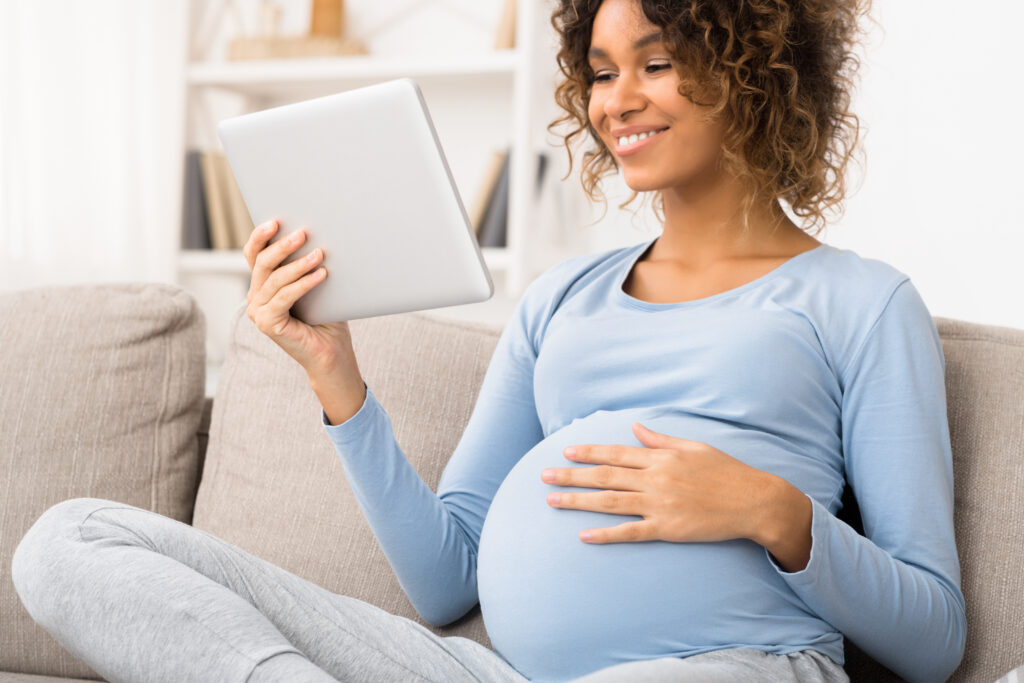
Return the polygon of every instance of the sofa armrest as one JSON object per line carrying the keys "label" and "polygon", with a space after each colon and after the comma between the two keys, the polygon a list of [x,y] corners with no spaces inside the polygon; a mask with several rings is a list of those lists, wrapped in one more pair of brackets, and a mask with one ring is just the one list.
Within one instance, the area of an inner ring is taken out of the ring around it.
{"label": "sofa armrest", "polygon": [[12,552],[34,521],[48,508],[69,498],[88,497],[122,501],[187,523],[192,517],[196,483],[196,436],[203,399],[205,359],[205,321],[194,299],[179,287],[158,283],[116,283],[43,288],[0,293],[0,315],[8,323],[0,327],[0,374],[4,383],[0,396],[0,534],[0,671],[83,678],[96,674],[60,646],[43,628],[33,621],[15,593],[10,574]]}

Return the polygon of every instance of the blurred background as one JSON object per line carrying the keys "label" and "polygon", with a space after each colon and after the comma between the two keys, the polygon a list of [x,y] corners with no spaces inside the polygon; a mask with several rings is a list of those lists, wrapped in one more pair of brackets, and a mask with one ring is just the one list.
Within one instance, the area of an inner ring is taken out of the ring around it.
{"label": "blurred background", "polygon": [[[630,212],[615,208],[630,194],[617,178],[605,184],[609,208],[589,206],[579,186],[578,163],[567,180],[565,154],[545,127],[554,118],[555,50],[550,0],[190,0],[0,0],[0,290],[114,280],[155,280],[179,284],[195,294],[208,318],[211,368],[221,359],[230,316],[244,300],[249,272],[238,248],[251,224],[220,153],[214,127],[223,118],[407,75],[419,82],[499,292],[485,304],[438,309],[439,313],[502,324],[525,286],[543,270],[563,258],[647,241],[660,231],[648,202]],[[1024,5],[1010,0],[979,0],[968,5],[950,0],[877,0],[862,52],[861,78],[853,109],[862,120],[867,165],[852,169],[846,213],[818,239],[886,262],[910,275],[934,315],[1024,329],[1021,192],[1024,133],[1018,123],[1021,96],[1014,39],[1024,20]]]}

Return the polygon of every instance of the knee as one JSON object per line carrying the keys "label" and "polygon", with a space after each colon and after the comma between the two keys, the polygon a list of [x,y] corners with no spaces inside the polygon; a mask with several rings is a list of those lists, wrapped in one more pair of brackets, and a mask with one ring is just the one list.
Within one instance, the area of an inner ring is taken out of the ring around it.
{"label": "knee", "polygon": [[54,584],[67,574],[61,568],[79,541],[79,525],[98,508],[111,505],[112,501],[94,498],[76,498],[63,501],[48,508],[33,524],[19,542],[12,557],[11,568],[12,582],[25,607],[35,616],[32,609],[46,596],[60,589]]}

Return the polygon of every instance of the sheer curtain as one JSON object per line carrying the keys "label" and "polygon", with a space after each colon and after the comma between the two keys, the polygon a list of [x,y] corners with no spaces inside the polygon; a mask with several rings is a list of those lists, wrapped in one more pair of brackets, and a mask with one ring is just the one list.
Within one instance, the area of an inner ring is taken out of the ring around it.
{"label": "sheer curtain", "polygon": [[180,193],[178,178],[182,168],[184,80],[187,28],[187,3],[156,0],[3,0],[0,4],[0,289],[17,289],[44,285],[117,280],[173,281],[179,235]]}

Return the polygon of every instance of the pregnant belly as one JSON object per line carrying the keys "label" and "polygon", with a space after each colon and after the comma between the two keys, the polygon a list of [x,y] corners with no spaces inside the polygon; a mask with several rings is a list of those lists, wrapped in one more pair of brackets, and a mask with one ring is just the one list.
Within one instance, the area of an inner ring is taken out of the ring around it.
{"label": "pregnant belly", "polygon": [[593,545],[580,542],[578,532],[640,518],[549,507],[545,495],[561,488],[543,483],[539,475],[547,467],[588,467],[566,460],[561,453],[569,445],[587,443],[639,445],[630,426],[636,420],[657,431],[703,441],[695,424],[682,424],[679,416],[649,419],[636,411],[598,412],[556,431],[528,452],[511,471],[495,495],[483,526],[478,555],[478,586],[481,609],[492,644],[519,671],[532,680],[565,680],[620,662],[668,656],[684,656],[723,647],[754,646],[770,649],[790,640],[815,639],[828,628],[806,610],[770,564],[763,548],[744,539],[717,543],[682,543],[652,542]]}

